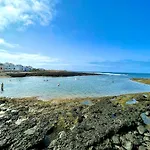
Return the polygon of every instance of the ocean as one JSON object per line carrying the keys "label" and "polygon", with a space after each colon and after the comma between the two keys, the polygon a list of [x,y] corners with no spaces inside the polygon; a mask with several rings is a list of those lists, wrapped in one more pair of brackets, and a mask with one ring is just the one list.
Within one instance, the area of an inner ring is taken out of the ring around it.
{"label": "ocean", "polygon": [[[130,80],[130,78],[136,77],[137,78],[141,77],[144,78],[150,78],[150,74],[127,73],[126,73],[101,73],[104,75],[90,76],[66,77],[35,77],[13,78],[0,78],[0,83],[3,82],[4,84],[4,92],[1,92],[0,95],[2,97],[28,97],[35,96],[39,98],[40,99],[46,99],[44,100],[55,98],[66,98],[87,97],[97,97],[102,96],[117,95],[130,93],[145,92],[149,92],[150,90],[150,85],[135,82]],[[60,84],[60,86],[57,85]]]}

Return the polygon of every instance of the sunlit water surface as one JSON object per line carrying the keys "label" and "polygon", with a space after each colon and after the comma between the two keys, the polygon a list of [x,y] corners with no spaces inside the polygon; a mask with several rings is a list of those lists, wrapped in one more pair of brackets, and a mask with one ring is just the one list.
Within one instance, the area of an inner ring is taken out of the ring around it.
{"label": "sunlit water surface", "polygon": [[[4,82],[4,92],[0,92],[0,96],[11,97],[25,97],[36,96],[43,99],[60,98],[64,98],[85,97],[95,97],[99,96],[116,95],[128,93],[145,92],[149,92],[150,90],[150,86],[148,85],[143,84],[131,81],[129,78],[132,77],[141,77],[140,75],[126,74],[113,74],[108,74],[104,75],[94,76],[70,77],[61,77],[57,78],[49,77],[35,77],[13,78],[0,78],[0,82]],[[145,77],[144,74],[143,77]],[[60,84],[60,86],[57,85]]]}

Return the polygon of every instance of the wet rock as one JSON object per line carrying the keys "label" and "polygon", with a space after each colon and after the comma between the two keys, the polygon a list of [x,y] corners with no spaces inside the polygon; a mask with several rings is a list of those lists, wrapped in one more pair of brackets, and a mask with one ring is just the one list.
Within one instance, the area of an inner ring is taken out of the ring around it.
{"label": "wet rock", "polygon": [[127,140],[123,146],[126,150],[132,150],[133,146],[134,145],[130,142],[128,141]]}
{"label": "wet rock", "polygon": [[144,134],[146,132],[146,128],[143,126],[141,125],[137,127],[137,129],[140,134]]}

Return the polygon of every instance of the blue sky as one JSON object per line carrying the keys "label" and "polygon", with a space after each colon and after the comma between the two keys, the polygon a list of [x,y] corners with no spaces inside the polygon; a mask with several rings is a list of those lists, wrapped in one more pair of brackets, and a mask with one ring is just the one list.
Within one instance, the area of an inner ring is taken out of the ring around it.
{"label": "blue sky", "polygon": [[12,62],[17,64],[30,65],[37,67],[51,69],[81,70],[90,71],[123,72],[150,72],[150,21],[149,17],[150,11],[149,7],[150,3],[148,0],[143,1],[141,0],[93,0],[76,0],[74,1],[68,0],[0,0],[0,62]]}

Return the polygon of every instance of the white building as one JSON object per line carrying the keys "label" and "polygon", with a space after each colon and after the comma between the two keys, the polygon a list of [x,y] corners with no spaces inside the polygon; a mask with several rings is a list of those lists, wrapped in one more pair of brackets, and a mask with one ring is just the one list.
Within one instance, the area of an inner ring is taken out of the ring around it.
{"label": "white building", "polygon": [[11,63],[7,63],[9,62],[5,63],[4,64],[0,63],[0,71],[12,72],[13,71],[21,71],[19,72],[24,71],[31,71],[33,68],[30,66],[29,66],[15,65]]}
{"label": "white building", "polygon": [[15,65],[11,63],[5,63],[4,66],[4,71],[15,71]]}
{"label": "white building", "polygon": [[21,65],[16,65],[15,67],[15,71],[23,71],[23,66]]}

